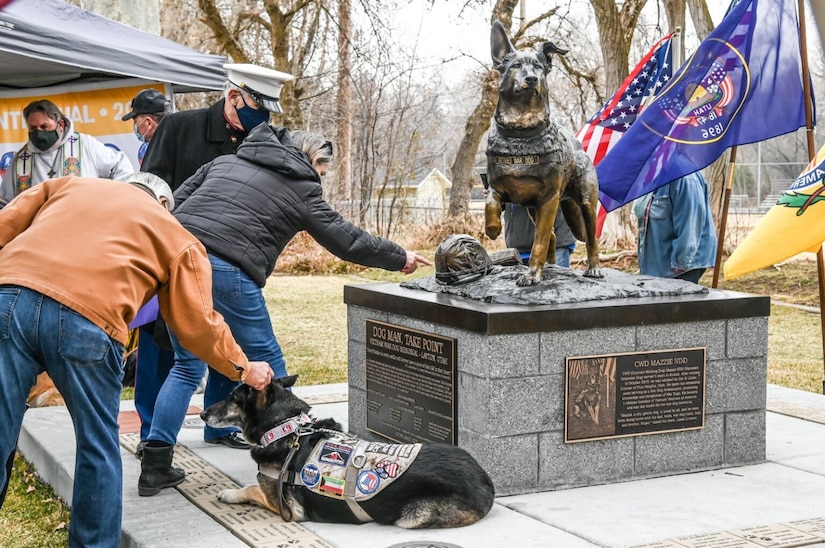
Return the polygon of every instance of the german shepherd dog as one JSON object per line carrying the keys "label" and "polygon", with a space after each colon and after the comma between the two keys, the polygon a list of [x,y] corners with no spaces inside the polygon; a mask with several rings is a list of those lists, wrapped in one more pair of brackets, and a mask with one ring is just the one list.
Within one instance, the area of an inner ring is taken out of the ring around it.
{"label": "german shepherd dog", "polygon": [[246,440],[255,445],[250,454],[258,465],[258,484],[239,489],[226,489],[217,495],[225,503],[254,503],[281,515],[284,520],[358,524],[370,521],[407,528],[449,528],[469,525],[484,517],[490,510],[494,501],[494,486],[489,476],[465,449],[445,444],[398,445],[363,441],[341,432],[341,425],[330,418],[317,420],[307,416],[310,406],[288,390],[297,380],[297,375],[276,379],[262,392],[245,385],[237,387],[228,399],[211,406],[201,413],[202,419],[212,427],[240,426]]}
{"label": "german shepherd dog", "polygon": [[576,140],[564,133],[550,120],[549,111],[547,75],[551,67],[551,55],[568,53],[551,42],[539,43],[534,50],[516,50],[500,22],[495,21],[491,33],[491,49],[494,66],[500,73],[498,102],[489,135],[487,151],[487,177],[490,186],[485,207],[485,233],[493,240],[501,233],[502,202],[510,202],[535,209],[536,232],[527,271],[517,282],[520,287],[540,283],[545,262],[555,263],[555,237],[553,226],[560,204],[566,220],[576,238],[587,243],[587,268],[583,276],[595,278],[603,277],[598,262],[598,243],[596,237],[598,197],[598,179],[592,163]]}

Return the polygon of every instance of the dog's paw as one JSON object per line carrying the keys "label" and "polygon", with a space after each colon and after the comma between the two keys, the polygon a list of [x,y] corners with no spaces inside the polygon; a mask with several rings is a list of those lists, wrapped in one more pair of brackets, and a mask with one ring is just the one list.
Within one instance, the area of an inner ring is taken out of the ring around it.
{"label": "dog's paw", "polygon": [[530,286],[538,284],[541,279],[542,272],[531,268],[522,276],[515,281],[518,286],[525,287]]}
{"label": "dog's paw", "polygon": [[224,489],[217,494],[217,498],[222,502],[228,504],[237,504],[245,502],[241,497],[242,489]]}
{"label": "dog's paw", "polygon": [[496,226],[487,226],[485,232],[485,233],[491,240],[495,240],[500,234],[502,228],[500,224]]}
{"label": "dog's paw", "polygon": [[603,278],[604,276],[599,267],[590,267],[584,272],[583,276],[590,278]]}

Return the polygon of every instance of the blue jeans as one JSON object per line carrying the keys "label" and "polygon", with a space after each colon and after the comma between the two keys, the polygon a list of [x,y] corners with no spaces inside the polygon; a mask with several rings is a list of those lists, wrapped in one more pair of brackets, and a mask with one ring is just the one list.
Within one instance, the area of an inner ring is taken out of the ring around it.
{"label": "blue jeans", "polygon": [[[282,351],[274,333],[261,288],[239,268],[213,255],[209,255],[212,271],[214,309],[223,315],[237,342],[251,361],[264,361],[270,364],[276,378],[287,375]],[[155,407],[149,439],[174,444],[184,420],[190,400],[204,373],[206,364],[184,348],[170,328],[171,341],[175,351],[175,363],[158,396]],[[210,368],[204,395],[204,408],[227,398],[238,383]],[[239,429],[236,428],[214,428],[207,425],[204,429],[204,440],[215,440]]]}
{"label": "blue jeans", "polygon": [[[117,548],[120,543],[122,508],[122,469],[118,432],[118,419],[123,369],[123,346],[81,315],[36,291],[16,286],[0,286],[0,460],[4,462],[14,450],[21,427],[28,394],[39,372],[47,371],[63,397],[73,422],[76,440],[75,474],[71,504],[72,512],[69,533],[69,545],[75,547],[98,547]],[[0,472],[0,486],[9,481],[4,467]]]}
{"label": "blue jeans", "polygon": [[[575,248],[575,243],[562,247],[556,247],[555,250],[556,265],[569,268],[570,264],[570,256]],[[528,265],[531,253],[527,252],[525,253],[520,253],[523,264]]]}
{"label": "blue jeans", "polygon": [[555,248],[556,257],[556,265],[568,268],[570,267],[570,257],[571,253],[575,248],[575,243],[568,246],[560,247]]}
{"label": "blue jeans", "polygon": [[135,407],[141,421],[140,441],[148,441],[155,404],[160,390],[174,363],[174,352],[161,347],[156,344],[152,333],[139,328],[139,338],[137,354],[137,361],[134,396]]}

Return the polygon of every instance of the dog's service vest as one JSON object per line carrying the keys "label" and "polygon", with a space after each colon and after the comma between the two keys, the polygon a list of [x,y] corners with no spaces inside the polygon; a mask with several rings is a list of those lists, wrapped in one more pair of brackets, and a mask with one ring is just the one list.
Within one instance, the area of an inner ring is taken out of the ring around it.
{"label": "dog's service vest", "polygon": [[[301,469],[290,482],[295,485],[301,485],[318,494],[345,501],[355,516],[363,523],[373,520],[358,504],[373,497],[406,472],[420,452],[421,444],[392,444],[367,441],[352,437],[343,436],[319,440]],[[260,465],[258,473],[277,478],[276,470]]]}
{"label": "dog's service vest", "polygon": [[406,472],[419,453],[422,444],[408,444],[404,445],[373,442],[352,438],[322,439],[316,445],[300,472],[300,482],[309,489],[319,494],[341,499],[350,498],[358,502],[370,499]]}

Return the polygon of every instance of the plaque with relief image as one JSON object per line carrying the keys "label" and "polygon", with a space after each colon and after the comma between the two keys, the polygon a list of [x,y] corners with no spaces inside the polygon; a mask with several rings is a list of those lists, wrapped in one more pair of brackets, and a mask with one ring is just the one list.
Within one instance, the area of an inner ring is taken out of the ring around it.
{"label": "plaque with relief image", "polygon": [[631,353],[570,357],[566,358],[565,377],[565,443],[589,441],[609,438],[660,433],[704,428],[705,409],[706,348],[690,348]]}

